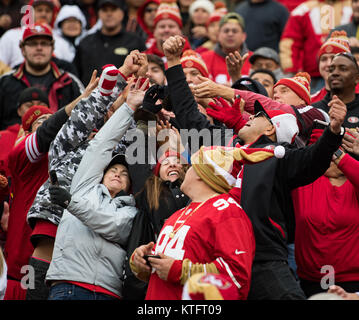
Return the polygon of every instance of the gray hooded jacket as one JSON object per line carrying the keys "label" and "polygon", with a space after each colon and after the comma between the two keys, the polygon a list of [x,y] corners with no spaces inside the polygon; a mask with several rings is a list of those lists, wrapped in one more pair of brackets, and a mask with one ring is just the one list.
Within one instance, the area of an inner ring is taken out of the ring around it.
{"label": "gray hooded jacket", "polygon": [[132,223],[137,211],[133,196],[119,196],[112,198],[107,188],[101,183],[104,172],[112,157],[112,152],[131,124],[133,111],[125,102],[105,124],[90,143],[73,178],[70,191],[72,198],[67,208],[64,212],[60,223],[57,232],[52,260],[46,276],[46,281],[57,280],[82,282],[102,287],[120,296],[122,295],[122,284],[123,268],[126,254],[125,247],[132,227]]}

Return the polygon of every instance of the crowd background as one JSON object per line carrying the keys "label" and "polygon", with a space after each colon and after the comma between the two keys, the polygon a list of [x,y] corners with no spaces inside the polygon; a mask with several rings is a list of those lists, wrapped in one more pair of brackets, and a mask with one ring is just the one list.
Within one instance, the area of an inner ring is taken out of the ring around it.
{"label": "crowd background", "polygon": [[[359,299],[359,261],[356,248],[359,234],[358,168],[359,152],[359,0],[244,0],[240,1],[192,0],[0,0],[0,245],[0,299],[10,300],[83,299],[170,299],[305,299],[327,291],[339,299]],[[138,150],[144,150],[145,163],[131,163],[123,156],[133,145],[125,136],[131,129],[145,137]],[[209,130],[212,139],[209,144],[200,139],[199,145],[212,148],[195,148],[180,139],[182,129]],[[170,239],[184,236],[187,219],[176,229],[183,216],[192,215],[204,204],[203,208],[187,222],[192,228],[182,251]],[[34,268],[35,286],[25,289],[21,284],[26,264]],[[323,266],[332,266],[335,281],[329,289],[322,286]],[[222,157],[240,165],[232,172],[217,160]],[[240,243],[248,254],[232,258],[230,250],[237,252]],[[224,205],[223,220],[214,218],[215,209]],[[211,159],[212,166],[195,163],[205,157]],[[142,259],[146,254],[157,254],[161,259]],[[58,182],[51,181],[50,170],[56,171]],[[157,139],[162,131],[170,134],[166,140]],[[219,180],[209,172],[221,171]],[[272,151],[283,144],[286,151]],[[276,154],[263,155],[268,149]]]}

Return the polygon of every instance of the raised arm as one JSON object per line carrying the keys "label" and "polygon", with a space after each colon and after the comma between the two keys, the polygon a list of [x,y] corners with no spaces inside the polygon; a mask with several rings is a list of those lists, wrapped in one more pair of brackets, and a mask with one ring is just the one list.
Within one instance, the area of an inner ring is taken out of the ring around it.
{"label": "raised arm", "polygon": [[147,79],[143,84],[141,88],[139,88],[140,81],[137,81],[136,85],[130,91],[125,102],[113,115],[105,124],[91,141],[82,159],[78,169],[73,179],[71,187],[71,193],[72,195],[81,190],[81,194],[85,194],[90,187],[101,182],[103,175],[103,171],[110,161],[112,157],[112,152],[114,148],[119,142],[126,132],[132,121],[132,117],[134,112],[143,101],[144,91],[145,85],[149,84]]}

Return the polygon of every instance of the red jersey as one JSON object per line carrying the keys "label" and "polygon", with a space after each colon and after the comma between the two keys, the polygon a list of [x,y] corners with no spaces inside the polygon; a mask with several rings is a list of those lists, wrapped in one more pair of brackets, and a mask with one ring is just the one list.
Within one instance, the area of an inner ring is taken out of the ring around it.
{"label": "red jersey", "polygon": [[359,281],[359,183],[358,171],[359,167],[359,162],[346,154],[340,162],[338,167],[348,179],[341,187],[333,186],[327,177],[322,176],[313,183],[299,188],[292,191],[292,196],[295,213],[296,223],[295,252],[297,267],[297,274],[304,280],[319,282],[327,274],[329,269],[321,270],[326,266],[332,266],[336,282]]}
{"label": "red jersey", "polygon": [[[215,82],[219,84],[231,84],[231,79],[228,73],[225,58],[212,50],[201,53],[201,55],[208,69],[209,73],[209,78]],[[248,76],[250,71],[250,66],[249,59],[254,52],[248,51],[249,54],[242,68],[242,76]]]}
{"label": "red jersey", "polygon": [[[189,259],[193,263],[214,263],[219,273],[229,276],[239,291],[240,299],[246,299],[249,289],[251,274],[252,263],[255,251],[255,240],[251,222],[239,204],[229,194],[222,194],[208,200],[186,220],[186,215],[177,222],[184,210],[191,209],[185,212],[189,215],[201,203],[191,203],[189,207],[176,211],[165,223],[160,233],[154,248],[154,253],[162,253],[177,260]],[[155,272],[151,274],[146,297],[147,300],[181,300],[183,287],[179,282],[163,281]],[[184,221],[183,225],[179,228],[174,237],[170,239],[170,234],[174,229],[174,224],[177,228]]]}
{"label": "red jersey", "polygon": [[30,237],[32,230],[27,223],[27,213],[34,200],[38,190],[48,177],[48,160],[47,153],[43,154],[38,151],[36,132],[22,138],[9,154],[9,159],[8,164],[12,179],[10,191],[13,197],[10,206],[10,213],[9,217],[7,238],[5,246],[5,253],[8,270],[8,275],[15,279],[20,280],[24,275],[20,271],[23,266],[28,264],[29,259],[33,251],[33,247],[30,241]]}

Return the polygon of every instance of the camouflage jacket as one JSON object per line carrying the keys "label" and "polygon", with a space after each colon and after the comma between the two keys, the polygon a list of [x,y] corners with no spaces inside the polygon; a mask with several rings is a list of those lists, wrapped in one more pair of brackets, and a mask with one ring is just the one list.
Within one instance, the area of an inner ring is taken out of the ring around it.
{"label": "camouflage jacket", "polygon": [[[93,130],[102,126],[105,114],[109,108],[123,90],[127,84],[123,78],[119,75],[119,79],[113,93],[109,96],[102,96],[97,88],[95,89],[88,98],[81,100],[73,110],[69,119],[63,126],[51,144],[48,155],[49,161],[49,170],[55,170],[61,187],[65,187],[69,191],[74,174],[77,170],[83,156],[89,143],[88,137]],[[27,220],[31,228],[35,227],[37,219],[41,219],[46,220],[58,226],[63,213],[63,208],[51,202],[48,189],[50,183],[49,178],[40,188],[30,209],[27,215]],[[126,147],[126,141],[123,139],[116,150],[124,151]]]}

